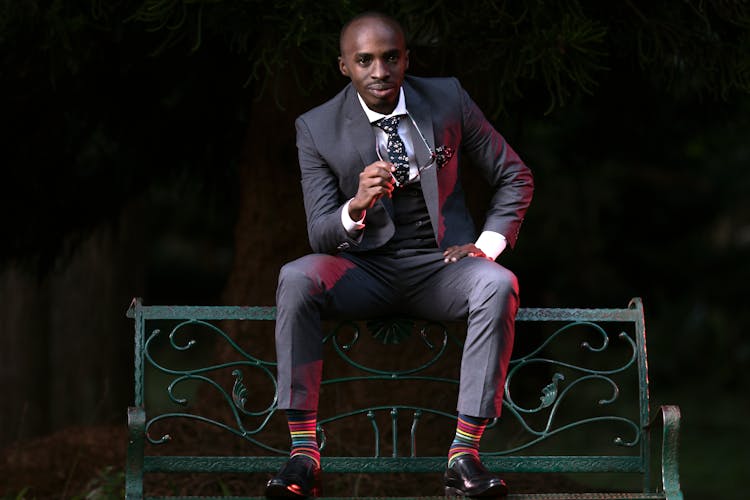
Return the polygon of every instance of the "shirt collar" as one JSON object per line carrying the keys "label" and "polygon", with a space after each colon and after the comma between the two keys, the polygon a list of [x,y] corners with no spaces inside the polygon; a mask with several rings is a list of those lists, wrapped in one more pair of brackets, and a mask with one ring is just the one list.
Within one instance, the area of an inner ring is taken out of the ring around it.
{"label": "shirt collar", "polygon": [[370,123],[373,123],[385,117],[407,114],[403,85],[400,89],[399,98],[398,102],[391,114],[385,115],[369,109],[361,96],[357,92],[357,96],[362,107]]}

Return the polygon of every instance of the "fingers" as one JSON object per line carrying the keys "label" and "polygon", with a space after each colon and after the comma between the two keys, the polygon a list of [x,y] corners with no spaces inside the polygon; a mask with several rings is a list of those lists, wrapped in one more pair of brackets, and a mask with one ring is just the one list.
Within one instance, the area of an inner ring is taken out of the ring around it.
{"label": "fingers", "polygon": [[360,184],[364,183],[370,187],[376,187],[380,186],[392,191],[395,183],[395,178],[393,174],[395,168],[392,163],[378,161],[368,166],[360,175]]}
{"label": "fingers", "polygon": [[462,253],[459,246],[454,246],[448,248],[444,253],[444,262],[449,263],[456,262],[466,255]]}
{"label": "fingers", "polygon": [[390,196],[394,188],[394,179],[390,169],[382,166],[377,166],[364,170],[360,175],[359,191],[364,192],[370,195],[379,197],[385,195]]}
{"label": "fingers", "polygon": [[465,257],[480,257],[487,258],[483,251],[479,249],[473,244],[462,245],[452,246],[445,250],[443,254],[445,263],[453,263]]}
{"label": "fingers", "polygon": [[386,182],[390,181],[391,183],[396,180],[393,174],[395,170],[395,166],[391,163],[383,161],[377,161],[367,166],[360,175],[360,181],[362,178],[379,179]]}
{"label": "fingers", "polygon": [[395,168],[390,162],[378,161],[367,166],[359,175],[359,184],[358,191],[352,203],[357,207],[364,209],[371,208],[374,203],[381,197],[385,195],[390,197],[395,187],[395,180],[392,173]]}

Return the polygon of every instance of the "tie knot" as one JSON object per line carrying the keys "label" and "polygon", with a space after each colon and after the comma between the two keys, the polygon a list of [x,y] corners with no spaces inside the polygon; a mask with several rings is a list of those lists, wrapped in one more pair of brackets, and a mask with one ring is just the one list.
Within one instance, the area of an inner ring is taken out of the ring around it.
{"label": "tie knot", "polygon": [[398,125],[400,120],[400,116],[396,115],[398,116],[394,116],[383,118],[375,122],[375,125],[383,129],[386,133],[391,134],[397,133]]}

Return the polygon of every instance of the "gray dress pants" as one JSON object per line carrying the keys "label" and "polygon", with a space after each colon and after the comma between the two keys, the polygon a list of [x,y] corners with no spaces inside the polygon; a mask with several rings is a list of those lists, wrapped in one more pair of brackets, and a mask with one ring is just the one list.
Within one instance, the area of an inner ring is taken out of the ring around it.
{"label": "gray dress pants", "polygon": [[321,320],[326,318],[363,319],[398,313],[413,317],[436,320],[468,319],[467,334],[462,355],[457,411],[466,415],[488,418],[499,417],[502,407],[503,388],[513,345],[515,316],[518,306],[518,283],[514,274],[499,264],[482,258],[466,257],[454,263],[445,263],[439,249],[398,251],[387,254],[311,254],[286,264],[280,272],[277,294],[276,347],[278,366],[278,404],[280,409],[317,410],[322,370],[323,349]]}

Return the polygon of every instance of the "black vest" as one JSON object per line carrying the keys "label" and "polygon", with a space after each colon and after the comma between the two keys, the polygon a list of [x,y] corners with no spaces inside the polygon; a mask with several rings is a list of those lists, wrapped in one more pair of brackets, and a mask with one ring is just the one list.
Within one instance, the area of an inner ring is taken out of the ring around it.
{"label": "black vest", "polygon": [[415,182],[394,189],[392,196],[392,202],[394,210],[394,216],[395,232],[393,236],[381,249],[386,251],[391,250],[437,248],[435,237],[422,191],[420,182]]}

